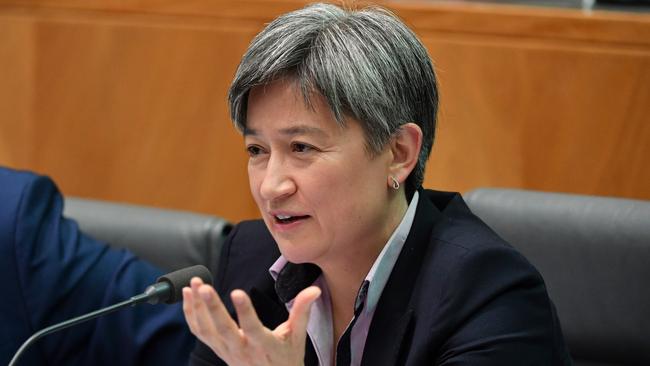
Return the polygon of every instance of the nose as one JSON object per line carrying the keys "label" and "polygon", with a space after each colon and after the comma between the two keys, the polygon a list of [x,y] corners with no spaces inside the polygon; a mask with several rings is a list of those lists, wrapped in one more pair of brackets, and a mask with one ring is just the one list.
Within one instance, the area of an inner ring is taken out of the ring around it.
{"label": "nose", "polygon": [[276,157],[272,155],[270,158],[265,170],[262,182],[260,186],[260,194],[263,199],[269,201],[280,199],[292,195],[296,190],[296,185],[290,174],[289,170],[284,160],[280,157]]}

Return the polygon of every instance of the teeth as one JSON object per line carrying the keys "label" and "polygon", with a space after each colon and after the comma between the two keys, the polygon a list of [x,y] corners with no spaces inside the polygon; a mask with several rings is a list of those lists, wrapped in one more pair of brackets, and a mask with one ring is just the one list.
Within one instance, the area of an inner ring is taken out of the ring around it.
{"label": "teeth", "polygon": [[293,216],[280,215],[276,215],[277,218],[281,220],[285,220],[290,218]]}

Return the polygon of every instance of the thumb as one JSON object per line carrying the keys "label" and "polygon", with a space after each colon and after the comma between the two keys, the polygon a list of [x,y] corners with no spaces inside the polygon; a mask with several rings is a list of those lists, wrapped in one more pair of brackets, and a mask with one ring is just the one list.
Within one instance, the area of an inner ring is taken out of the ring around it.
{"label": "thumb", "polygon": [[316,301],[321,294],[321,289],[315,286],[310,286],[299,293],[296,297],[288,319],[292,333],[300,339],[304,338],[306,334],[306,330],[312,304]]}

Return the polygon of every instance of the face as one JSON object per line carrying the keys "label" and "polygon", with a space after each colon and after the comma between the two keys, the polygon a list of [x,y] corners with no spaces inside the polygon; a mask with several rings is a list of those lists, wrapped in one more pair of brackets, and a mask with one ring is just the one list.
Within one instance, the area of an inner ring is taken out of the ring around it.
{"label": "face", "polygon": [[306,106],[299,89],[291,80],[281,80],[265,86],[254,88],[249,94],[245,144],[250,157],[248,167],[250,188],[266,224],[284,256],[290,261],[296,263],[311,262],[322,266],[368,255],[376,256],[396,225],[387,224],[391,220],[390,195],[387,180],[392,153],[388,147],[382,153],[370,156],[365,149],[364,131],[356,120],[348,119],[345,128],[337,124],[323,97],[319,95],[312,98],[313,109]]}

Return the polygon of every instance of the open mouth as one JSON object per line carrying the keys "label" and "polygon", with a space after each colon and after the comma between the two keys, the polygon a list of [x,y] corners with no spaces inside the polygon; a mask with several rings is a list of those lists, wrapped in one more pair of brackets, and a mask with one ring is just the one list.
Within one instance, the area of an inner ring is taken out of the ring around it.
{"label": "open mouth", "polygon": [[295,222],[304,219],[308,218],[310,216],[290,216],[280,215],[276,215],[274,216],[276,223],[283,224],[287,224]]}

